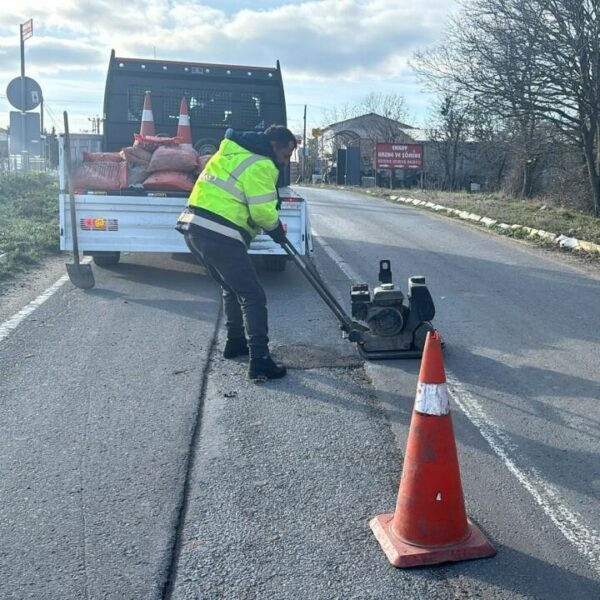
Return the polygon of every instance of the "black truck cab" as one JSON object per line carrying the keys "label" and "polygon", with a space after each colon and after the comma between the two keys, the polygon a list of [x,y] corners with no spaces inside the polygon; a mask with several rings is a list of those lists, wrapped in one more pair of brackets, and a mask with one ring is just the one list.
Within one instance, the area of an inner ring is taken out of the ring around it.
{"label": "black truck cab", "polygon": [[132,144],[135,133],[139,132],[145,93],[150,90],[156,134],[176,135],[181,97],[185,97],[188,105],[194,147],[201,155],[215,152],[227,128],[262,131],[272,124],[287,124],[284,90],[279,62],[272,68],[116,57],[112,49],[105,88],[103,146],[105,151],[117,151]]}

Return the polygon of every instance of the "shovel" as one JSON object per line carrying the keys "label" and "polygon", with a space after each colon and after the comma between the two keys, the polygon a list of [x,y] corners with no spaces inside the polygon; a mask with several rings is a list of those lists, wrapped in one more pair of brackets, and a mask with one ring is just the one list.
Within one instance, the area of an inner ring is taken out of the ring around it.
{"label": "shovel", "polygon": [[69,197],[72,235],[74,264],[66,263],[66,268],[70,281],[77,287],[81,289],[89,289],[95,286],[95,281],[91,265],[79,263],[79,255],[77,231],[77,221],[72,181],[72,168],[68,116],[66,110],[64,113],[64,157],[66,161],[66,167]]}

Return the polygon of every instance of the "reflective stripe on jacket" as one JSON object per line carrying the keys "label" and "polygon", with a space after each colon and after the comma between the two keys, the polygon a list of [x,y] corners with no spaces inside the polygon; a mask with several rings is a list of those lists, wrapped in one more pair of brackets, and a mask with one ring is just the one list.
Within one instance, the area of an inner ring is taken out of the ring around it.
{"label": "reflective stripe on jacket", "polygon": [[224,139],[221,143],[218,151],[208,162],[195,184],[188,201],[188,207],[202,209],[204,215],[212,213],[230,222],[238,228],[241,228],[253,238],[258,234],[261,228],[268,231],[276,227],[279,220],[277,209],[277,192],[276,187],[279,171],[271,159],[251,152],[229,139]]}

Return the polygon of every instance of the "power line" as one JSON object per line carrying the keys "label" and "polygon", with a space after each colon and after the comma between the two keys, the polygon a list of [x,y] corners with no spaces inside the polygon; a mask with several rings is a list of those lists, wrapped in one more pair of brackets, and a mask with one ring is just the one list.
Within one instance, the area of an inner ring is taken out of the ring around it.
{"label": "power line", "polygon": [[61,132],[61,127],[60,122],[55,116],[53,111],[46,101],[44,104],[45,111],[46,110],[49,115],[54,126],[57,132]]}

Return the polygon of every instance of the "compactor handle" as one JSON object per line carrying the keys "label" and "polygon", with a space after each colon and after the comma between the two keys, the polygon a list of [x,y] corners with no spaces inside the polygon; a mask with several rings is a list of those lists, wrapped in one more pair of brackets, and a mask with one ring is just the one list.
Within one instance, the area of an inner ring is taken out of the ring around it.
{"label": "compactor handle", "polygon": [[362,332],[368,329],[359,323],[353,321],[327,287],[316,270],[303,260],[297,250],[286,237],[285,241],[281,244],[286,253],[290,256],[308,281],[320,296],[337,318],[341,325],[341,329],[347,333],[350,341],[357,342],[362,341]]}

